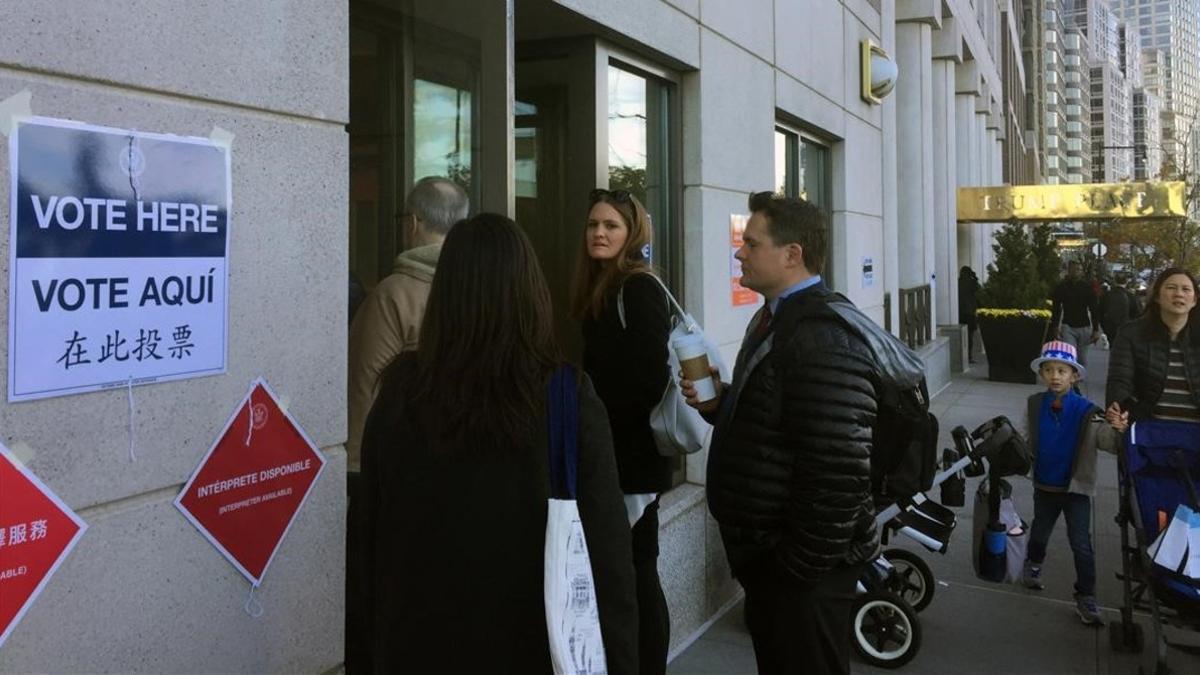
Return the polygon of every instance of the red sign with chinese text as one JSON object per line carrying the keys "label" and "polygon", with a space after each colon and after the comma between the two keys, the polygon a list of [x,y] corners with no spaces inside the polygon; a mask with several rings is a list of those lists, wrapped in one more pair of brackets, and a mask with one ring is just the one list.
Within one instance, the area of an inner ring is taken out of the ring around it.
{"label": "red sign with chinese text", "polygon": [[249,392],[175,501],[177,507],[255,586],[259,585],[268,566],[325,464],[324,457],[295,421],[279,404],[264,382],[260,379],[254,382]]}
{"label": "red sign with chinese text", "polygon": [[14,457],[6,447],[0,444],[0,646],[5,641],[86,529],[86,524]]}

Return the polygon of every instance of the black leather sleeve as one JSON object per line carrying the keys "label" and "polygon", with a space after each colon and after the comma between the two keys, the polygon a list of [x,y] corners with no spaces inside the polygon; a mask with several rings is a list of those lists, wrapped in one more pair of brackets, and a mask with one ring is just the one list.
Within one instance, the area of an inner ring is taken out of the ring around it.
{"label": "black leather sleeve", "polygon": [[789,348],[790,363],[785,363],[781,375],[783,430],[781,445],[790,449],[795,461],[781,540],[773,553],[776,564],[801,583],[814,581],[844,561],[864,526],[864,518],[870,519],[870,463],[873,427],[877,410],[873,367],[861,348],[855,349],[844,330],[821,331],[823,344],[807,345],[800,349]]}
{"label": "black leather sleeve", "polygon": [[577,504],[584,529],[596,588],[602,634],[609,673],[637,675],[638,670],[638,616],[634,570],[632,562],[631,530],[619,485],[611,431],[606,410],[587,375],[580,372],[579,403],[579,465]]}

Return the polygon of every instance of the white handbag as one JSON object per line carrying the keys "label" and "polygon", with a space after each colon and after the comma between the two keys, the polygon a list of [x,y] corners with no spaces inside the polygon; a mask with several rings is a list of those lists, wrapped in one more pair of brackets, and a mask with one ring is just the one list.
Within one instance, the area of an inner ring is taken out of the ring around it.
{"label": "white handbag", "polygon": [[549,414],[550,429],[549,462],[552,489],[548,503],[544,556],[544,601],[552,666],[556,675],[603,675],[608,671],[599,620],[598,600],[585,535],[576,500],[578,465],[578,403],[575,373],[571,368],[560,368],[551,380]]}
{"label": "white handbag", "polygon": [[[686,403],[677,379],[681,368],[678,358],[671,346],[672,341],[684,335],[700,335],[707,351],[709,363],[725,375],[726,369],[717,347],[705,336],[701,327],[678,303],[662,281],[657,276],[651,275],[661,287],[669,303],[669,308],[674,324],[667,341],[669,376],[663,396],[651,411],[650,423],[659,454],[669,457],[697,452],[703,448],[712,432],[712,426],[702,418],[699,412]],[[617,305],[618,315],[622,328],[626,326],[622,287],[618,292]]]}

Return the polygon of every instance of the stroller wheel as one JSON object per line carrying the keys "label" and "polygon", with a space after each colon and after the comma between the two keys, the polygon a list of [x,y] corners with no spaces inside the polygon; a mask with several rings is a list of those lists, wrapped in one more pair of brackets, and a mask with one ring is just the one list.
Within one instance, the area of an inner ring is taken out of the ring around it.
{"label": "stroller wheel", "polygon": [[927,564],[919,555],[904,549],[892,548],[884,551],[882,556],[895,568],[895,572],[888,582],[888,589],[909,603],[915,611],[921,612],[932,602],[935,589],[935,577]]}
{"label": "stroller wheel", "polygon": [[920,649],[921,641],[921,631],[917,614],[907,602],[889,593],[877,591],[870,591],[856,599],[851,612],[854,644],[857,653],[870,665],[890,669],[899,668],[912,660]]}
{"label": "stroller wheel", "polygon": [[1142,626],[1135,622],[1126,625],[1121,619],[1110,623],[1108,627],[1109,632],[1110,646],[1114,651],[1119,652],[1141,653],[1144,648],[1144,634]]}

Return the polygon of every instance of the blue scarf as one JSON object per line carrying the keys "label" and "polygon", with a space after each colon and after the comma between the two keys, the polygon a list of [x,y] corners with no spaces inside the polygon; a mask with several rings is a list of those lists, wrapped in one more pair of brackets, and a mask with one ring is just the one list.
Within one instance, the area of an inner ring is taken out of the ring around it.
{"label": "blue scarf", "polygon": [[1065,488],[1069,486],[1083,420],[1093,406],[1088,399],[1069,390],[1061,400],[1062,408],[1059,412],[1051,408],[1056,396],[1051,392],[1044,394],[1039,410],[1037,452],[1034,474],[1035,482],[1044,486]]}

